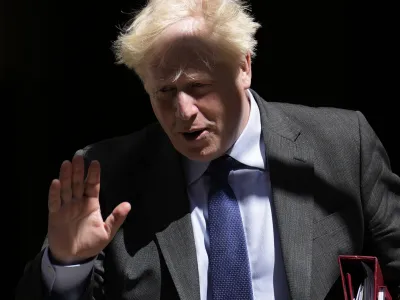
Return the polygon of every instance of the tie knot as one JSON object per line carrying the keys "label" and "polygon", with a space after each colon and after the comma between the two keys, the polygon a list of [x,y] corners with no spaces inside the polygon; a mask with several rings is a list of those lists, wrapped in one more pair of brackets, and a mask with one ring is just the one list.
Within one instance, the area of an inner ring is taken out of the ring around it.
{"label": "tie knot", "polygon": [[240,162],[239,162],[233,158],[228,155],[224,155],[212,161],[211,162],[209,166],[207,171],[209,175],[213,178],[223,180],[227,180],[229,173],[231,170],[235,170],[240,168]]}

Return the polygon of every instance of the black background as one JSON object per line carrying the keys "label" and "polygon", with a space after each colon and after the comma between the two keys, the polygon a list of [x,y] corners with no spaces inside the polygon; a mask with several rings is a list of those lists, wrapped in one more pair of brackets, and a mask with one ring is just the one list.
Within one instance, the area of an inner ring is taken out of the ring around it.
{"label": "black background", "polygon": [[[2,215],[6,222],[3,232],[11,232],[12,242],[4,241],[6,253],[3,257],[10,265],[9,279],[13,282],[9,290],[13,290],[26,262],[39,251],[46,233],[47,221],[47,192],[51,180],[58,176],[58,169],[63,159],[70,159],[76,150],[98,140],[134,131],[155,120],[145,93],[135,75],[124,67],[115,65],[111,45],[117,36],[119,26],[123,26],[131,17],[130,12],[144,4],[144,1],[38,1],[21,0],[4,2],[1,11],[0,49],[2,117],[5,132],[11,132],[14,136],[8,140],[7,134],[3,137],[4,163],[11,163],[12,173],[3,172],[16,185],[9,195],[0,201],[13,204],[10,210],[4,209]],[[252,3],[254,15],[262,25],[256,36],[259,42],[256,58],[253,62],[253,88],[267,100],[297,103],[314,106],[331,106],[359,110],[363,112],[385,145],[391,159],[394,172],[400,169],[400,161],[397,155],[397,112],[394,106],[398,100],[398,46],[394,46],[399,35],[395,30],[394,8],[383,2],[362,1],[279,0],[265,1],[259,0]],[[10,130],[8,104],[14,108],[14,131]],[[9,160],[9,144],[15,156]],[[5,191],[11,190],[7,185]]]}

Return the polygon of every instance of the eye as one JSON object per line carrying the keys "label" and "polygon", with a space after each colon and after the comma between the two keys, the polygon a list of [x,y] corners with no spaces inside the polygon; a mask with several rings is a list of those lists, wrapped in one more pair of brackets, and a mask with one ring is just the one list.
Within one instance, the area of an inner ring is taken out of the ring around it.
{"label": "eye", "polygon": [[175,89],[175,87],[171,86],[166,86],[162,87],[162,88],[158,90],[158,92],[165,93],[173,92]]}
{"label": "eye", "polygon": [[195,82],[190,85],[194,88],[199,88],[207,86],[207,84],[199,83],[200,82]]}

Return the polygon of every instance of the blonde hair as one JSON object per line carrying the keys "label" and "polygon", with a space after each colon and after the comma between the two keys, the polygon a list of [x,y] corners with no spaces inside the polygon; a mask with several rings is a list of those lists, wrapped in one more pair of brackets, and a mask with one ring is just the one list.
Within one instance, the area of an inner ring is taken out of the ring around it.
{"label": "blonde hair", "polygon": [[249,8],[243,1],[237,0],[149,0],[147,5],[138,13],[129,26],[120,33],[117,40],[114,42],[113,47],[118,64],[123,64],[140,75],[140,69],[153,58],[152,56],[153,46],[165,29],[174,24],[180,21],[191,18],[196,19],[201,19],[206,29],[206,35],[203,37],[215,45],[231,58],[237,58],[247,55],[248,52],[254,58],[257,42],[254,37],[257,30],[261,25],[253,20]]}

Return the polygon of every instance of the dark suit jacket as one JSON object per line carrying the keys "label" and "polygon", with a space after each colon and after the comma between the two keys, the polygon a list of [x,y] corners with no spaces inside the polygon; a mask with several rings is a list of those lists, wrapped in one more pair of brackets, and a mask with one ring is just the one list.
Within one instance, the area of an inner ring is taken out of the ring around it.
{"label": "dark suit jacket", "polygon": [[[388,157],[379,140],[361,113],[331,108],[313,108],[297,105],[267,102],[252,91],[260,109],[263,133],[272,184],[272,204],[282,247],[284,264],[290,291],[291,298],[298,300],[323,299],[342,299],[342,290],[339,279],[338,254],[357,254],[374,255],[379,258],[384,276],[392,294],[396,298],[400,290],[400,179],[391,171]],[[172,146],[159,125],[155,124],[131,135],[105,140],[87,147],[83,151],[87,161],[98,158],[102,167],[100,200],[105,218],[119,202],[128,201],[132,204],[132,209],[124,224],[111,243],[96,259],[94,271],[82,299],[136,299],[141,300],[166,299],[199,300],[199,279],[189,205],[181,163],[181,157]],[[43,250],[28,264],[17,289],[17,299],[43,299],[46,294],[41,281],[40,263]]]}

